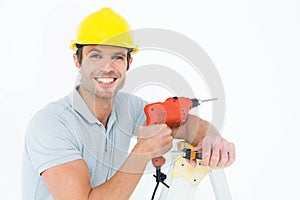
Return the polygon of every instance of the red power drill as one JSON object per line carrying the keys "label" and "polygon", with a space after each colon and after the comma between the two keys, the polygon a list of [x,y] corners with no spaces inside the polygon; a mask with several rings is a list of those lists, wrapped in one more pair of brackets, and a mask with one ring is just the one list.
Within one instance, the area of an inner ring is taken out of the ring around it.
{"label": "red power drill", "polygon": [[[165,123],[171,128],[177,127],[186,121],[190,110],[191,109],[200,105],[201,103],[214,100],[217,100],[217,98],[203,100],[197,99],[192,99],[184,97],[172,97],[165,100],[165,102],[158,102],[145,105],[144,111],[146,115],[146,125],[157,124],[161,124]],[[165,158],[163,157],[152,158],[152,163],[156,168],[156,180],[157,184],[155,190],[156,191],[159,182],[161,182],[168,187],[164,182],[163,182],[167,176],[160,171],[161,167],[165,162]],[[153,196],[156,193],[154,192]]]}

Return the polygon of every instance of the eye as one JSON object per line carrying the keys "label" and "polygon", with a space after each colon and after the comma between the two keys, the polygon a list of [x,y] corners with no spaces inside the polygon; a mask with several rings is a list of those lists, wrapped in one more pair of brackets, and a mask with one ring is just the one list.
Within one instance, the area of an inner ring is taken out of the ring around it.
{"label": "eye", "polygon": [[92,53],[89,57],[91,58],[100,59],[102,58],[102,55],[96,53]]}
{"label": "eye", "polygon": [[125,58],[126,57],[119,55],[115,55],[117,56],[113,56],[113,59],[118,60],[124,60]]}

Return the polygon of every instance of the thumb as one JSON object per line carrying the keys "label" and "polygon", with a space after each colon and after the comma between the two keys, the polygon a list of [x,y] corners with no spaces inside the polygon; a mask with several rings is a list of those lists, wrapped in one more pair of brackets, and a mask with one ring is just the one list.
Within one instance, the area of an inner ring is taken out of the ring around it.
{"label": "thumb", "polygon": [[202,142],[200,143],[195,147],[190,150],[194,151],[198,151],[202,149]]}

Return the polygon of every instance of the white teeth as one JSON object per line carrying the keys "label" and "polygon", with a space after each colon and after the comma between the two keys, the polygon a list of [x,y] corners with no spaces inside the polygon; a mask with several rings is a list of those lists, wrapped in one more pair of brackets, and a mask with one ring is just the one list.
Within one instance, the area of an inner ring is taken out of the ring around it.
{"label": "white teeth", "polygon": [[97,78],[95,79],[99,82],[108,84],[113,82],[114,80],[114,78]]}

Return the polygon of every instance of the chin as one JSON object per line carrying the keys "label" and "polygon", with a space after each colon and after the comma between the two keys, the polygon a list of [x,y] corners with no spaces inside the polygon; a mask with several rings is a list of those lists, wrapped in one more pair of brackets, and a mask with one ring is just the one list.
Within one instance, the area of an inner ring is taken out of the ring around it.
{"label": "chin", "polygon": [[110,99],[114,97],[115,95],[115,93],[111,92],[96,92],[95,95],[96,97],[104,99]]}

